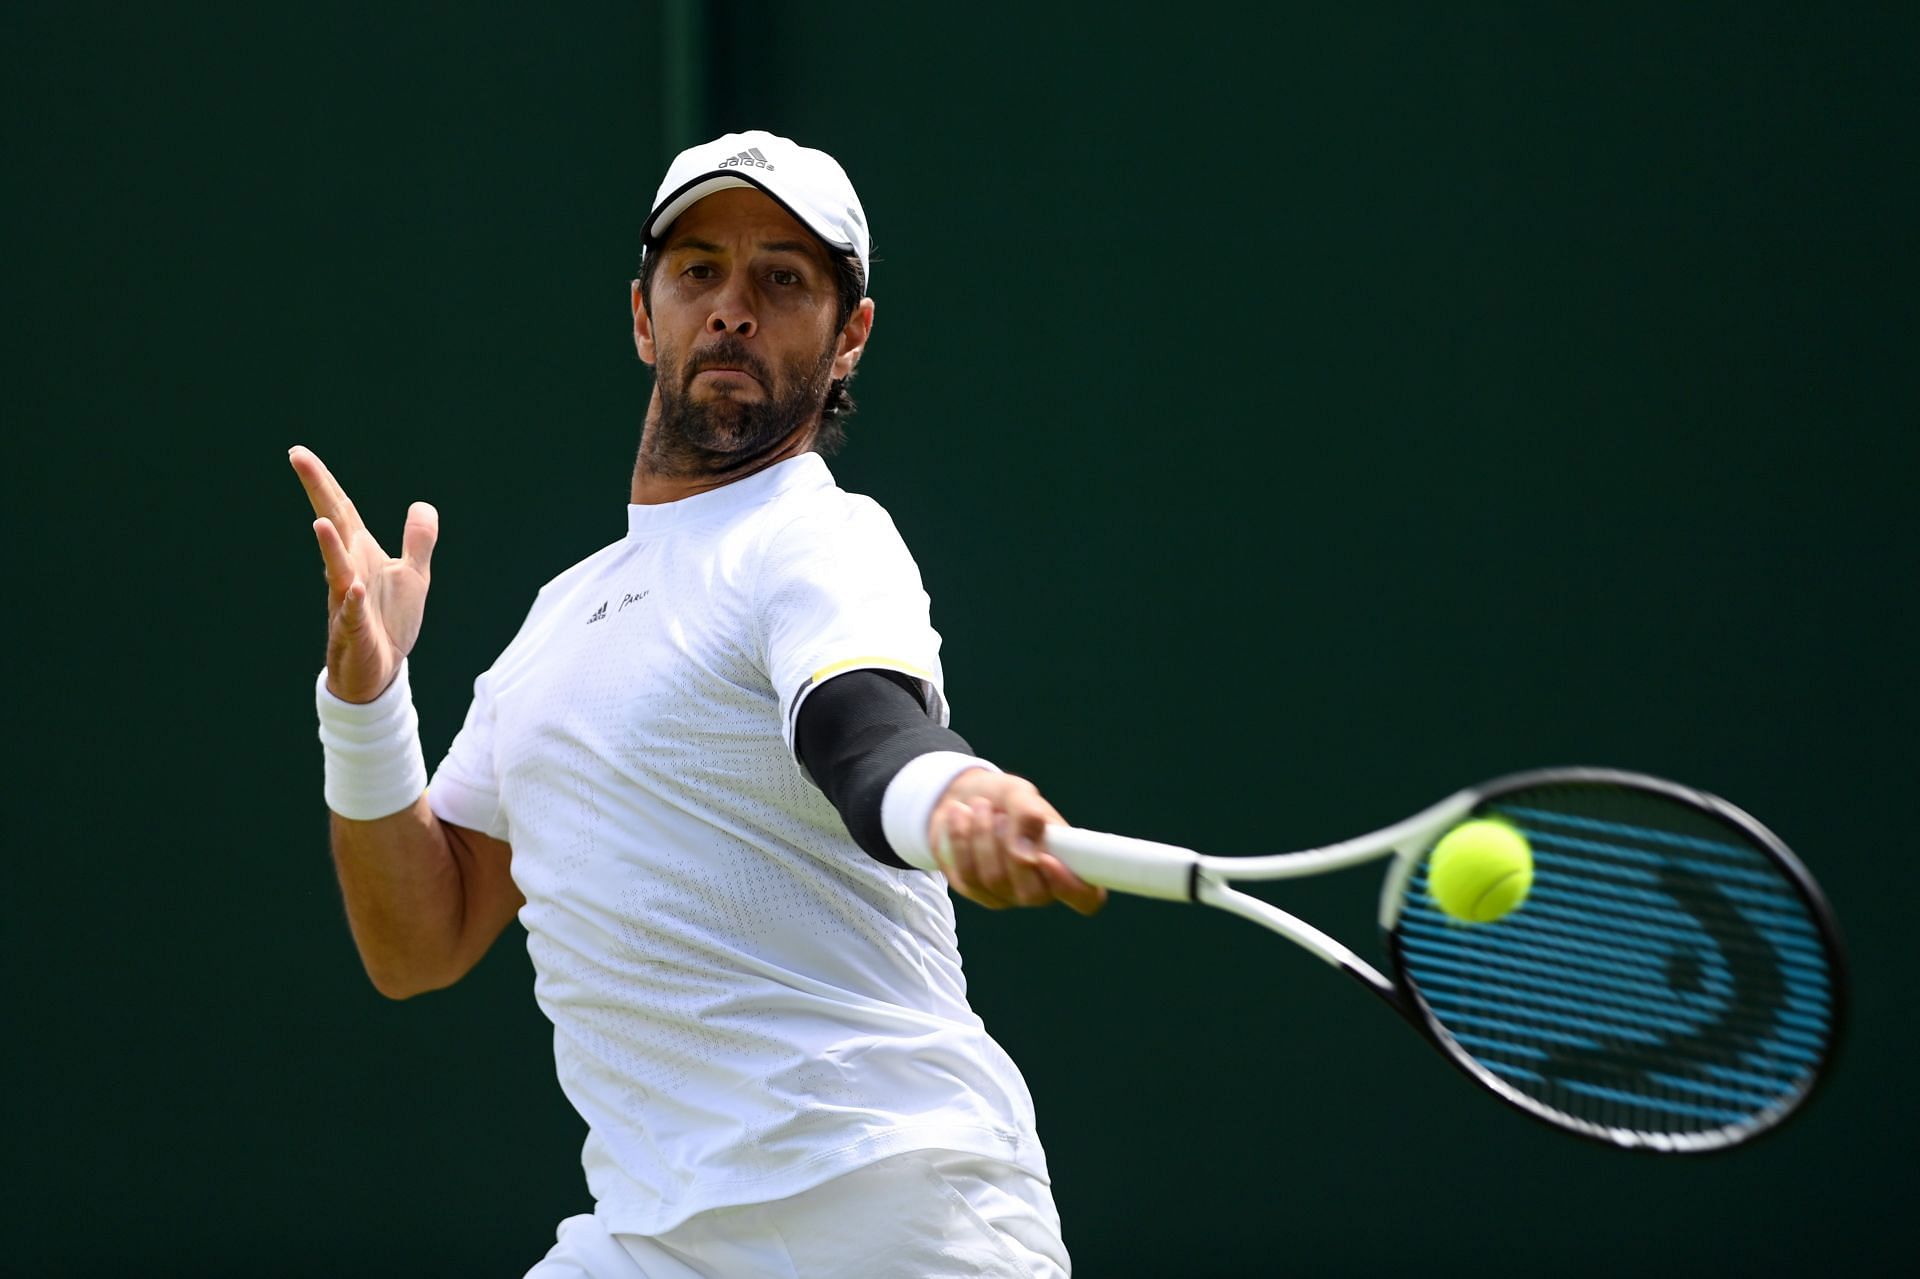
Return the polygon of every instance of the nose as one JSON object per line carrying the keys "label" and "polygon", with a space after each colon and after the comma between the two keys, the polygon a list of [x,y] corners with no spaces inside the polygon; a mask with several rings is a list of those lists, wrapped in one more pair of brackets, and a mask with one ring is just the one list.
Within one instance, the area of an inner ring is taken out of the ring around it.
{"label": "nose", "polygon": [[743,338],[752,336],[758,327],[750,297],[736,277],[713,298],[713,308],[706,323],[706,331],[712,334],[732,334]]}

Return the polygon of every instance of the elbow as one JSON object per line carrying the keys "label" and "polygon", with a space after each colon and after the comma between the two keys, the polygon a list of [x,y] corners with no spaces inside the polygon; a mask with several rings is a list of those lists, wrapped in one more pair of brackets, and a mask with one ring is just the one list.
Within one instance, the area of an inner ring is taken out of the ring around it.
{"label": "elbow", "polygon": [[426,992],[429,988],[423,985],[406,984],[390,978],[374,977],[371,983],[379,994],[387,999],[398,1002],[407,1000]]}
{"label": "elbow", "polygon": [[400,1002],[450,986],[459,979],[457,975],[444,977],[419,971],[406,971],[370,966],[366,969],[368,978],[377,992],[387,999]]}

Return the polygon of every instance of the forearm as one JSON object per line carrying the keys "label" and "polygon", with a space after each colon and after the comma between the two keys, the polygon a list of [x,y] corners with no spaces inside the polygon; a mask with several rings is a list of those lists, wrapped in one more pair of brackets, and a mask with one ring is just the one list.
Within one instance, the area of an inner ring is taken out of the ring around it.
{"label": "forearm", "polygon": [[428,805],[415,716],[403,664],[390,688],[370,703],[343,703],[322,685],[315,691],[327,764],[326,793],[332,816],[332,849],[351,930],[370,980],[383,994],[399,999],[452,984],[475,964],[522,902],[510,878],[510,851],[504,843],[441,820]]}
{"label": "forearm", "polygon": [[466,972],[479,956],[466,957],[462,941],[467,877],[463,869],[461,843],[430,809],[424,794],[405,810],[372,820],[354,820],[335,813],[331,818],[332,852],[351,931],[369,978],[382,994],[398,1000],[451,984]]}
{"label": "forearm", "polygon": [[863,670],[840,675],[820,686],[800,708],[795,739],[803,765],[842,816],[857,844],[885,864],[940,870],[956,892],[990,908],[1061,901],[1083,914],[1100,909],[1105,891],[1086,884],[1043,848],[1045,827],[1062,819],[1028,780],[1004,774],[972,753],[964,739],[930,721],[911,682],[889,671]]}
{"label": "forearm", "polygon": [[972,751],[962,737],[932,721],[910,679],[894,672],[870,669],[851,671],[821,685],[801,707],[796,732],[798,752],[812,779],[841,815],[856,843],[878,861],[898,867],[929,862],[912,860],[910,847],[900,847],[899,831],[886,829],[884,802],[907,765],[934,753],[956,762],[933,781],[920,806],[918,838],[911,841],[924,849],[924,824],[943,785],[964,766]]}

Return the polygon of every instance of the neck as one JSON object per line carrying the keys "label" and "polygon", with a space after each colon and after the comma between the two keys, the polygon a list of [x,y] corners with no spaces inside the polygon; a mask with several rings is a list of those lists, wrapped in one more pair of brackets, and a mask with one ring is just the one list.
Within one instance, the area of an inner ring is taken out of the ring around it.
{"label": "neck", "polygon": [[696,458],[664,456],[651,422],[645,430],[632,475],[629,501],[635,505],[667,504],[743,480],[778,463],[808,452],[816,433],[813,422],[770,446],[766,451],[741,458],[722,458],[711,454]]}

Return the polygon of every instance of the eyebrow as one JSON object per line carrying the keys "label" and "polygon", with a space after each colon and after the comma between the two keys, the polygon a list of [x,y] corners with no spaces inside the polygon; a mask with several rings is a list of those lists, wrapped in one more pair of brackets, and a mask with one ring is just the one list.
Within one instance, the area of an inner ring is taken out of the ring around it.
{"label": "eyebrow", "polygon": [[[815,246],[808,241],[792,240],[761,242],[757,247],[759,251],[772,253],[785,252],[811,257]],[[665,252],[691,251],[700,253],[719,254],[725,251],[720,245],[690,237],[673,242],[666,247]]]}

